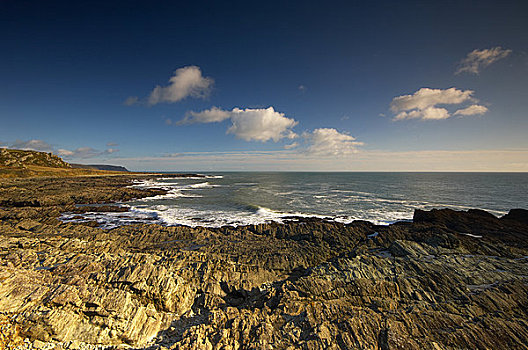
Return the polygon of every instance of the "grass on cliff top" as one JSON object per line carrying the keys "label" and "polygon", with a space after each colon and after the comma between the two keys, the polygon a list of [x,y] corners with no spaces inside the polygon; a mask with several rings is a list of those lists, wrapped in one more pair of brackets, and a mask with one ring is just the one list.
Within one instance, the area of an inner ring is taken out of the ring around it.
{"label": "grass on cliff top", "polygon": [[58,156],[50,153],[28,150],[21,150],[4,148],[0,148],[0,178],[18,178],[41,177],[63,177],[86,176],[108,176],[133,174],[135,173],[117,171],[93,169],[87,168],[74,168],[68,163]]}
{"label": "grass on cliff top", "polygon": [[51,153],[27,150],[22,150],[2,148],[0,150],[0,165],[4,166],[19,167],[23,168],[29,165],[45,167],[62,168],[71,168],[70,164],[66,162],[61,158]]}
{"label": "grass on cliff top", "polygon": [[0,178],[17,178],[40,177],[61,177],[84,176],[131,175],[135,173],[130,173],[114,171],[94,170],[86,169],[64,168],[55,168],[31,165],[27,165],[25,168],[0,166]]}

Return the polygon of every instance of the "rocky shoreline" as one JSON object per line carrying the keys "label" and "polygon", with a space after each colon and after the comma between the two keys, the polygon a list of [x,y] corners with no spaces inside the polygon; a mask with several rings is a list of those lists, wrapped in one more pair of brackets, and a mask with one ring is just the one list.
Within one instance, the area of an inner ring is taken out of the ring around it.
{"label": "rocky shoreline", "polygon": [[344,224],[315,219],[238,227],[209,228],[139,224],[103,230],[95,222],[63,223],[59,219],[62,212],[121,211],[114,205],[78,207],[78,204],[103,204],[163,194],[162,189],[136,189],[128,186],[141,175],[132,174],[110,177],[0,179],[0,349],[89,349],[104,348],[241,349],[452,349],[496,348],[528,349],[528,214],[526,210],[513,210],[501,219],[478,209],[461,212],[449,210],[415,211],[413,222],[381,226],[362,221]]}

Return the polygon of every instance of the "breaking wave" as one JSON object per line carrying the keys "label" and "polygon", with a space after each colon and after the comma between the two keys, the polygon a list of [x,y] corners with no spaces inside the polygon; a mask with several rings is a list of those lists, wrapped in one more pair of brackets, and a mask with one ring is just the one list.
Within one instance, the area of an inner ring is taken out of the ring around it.
{"label": "breaking wave", "polygon": [[[179,225],[212,227],[248,225],[275,222],[282,223],[288,220],[300,220],[304,218],[318,218],[347,224],[355,220],[363,220],[382,225],[411,220],[415,209],[448,208],[459,210],[481,208],[497,216],[504,215],[509,208],[524,206],[518,198],[519,188],[528,188],[526,177],[519,177],[514,184],[510,177],[475,175],[440,175],[426,175],[385,174],[293,173],[227,173],[223,175],[202,175],[195,177],[166,177],[133,181],[132,187],[146,189],[161,188],[167,193],[124,203],[130,210],[125,213],[87,213],[82,215],[64,214],[62,220],[68,222],[96,220],[103,228],[112,228],[120,225],[144,222],[152,222],[168,225]],[[497,198],[504,200],[499,204]],[[505,195],[505,189],[511,192]]]}

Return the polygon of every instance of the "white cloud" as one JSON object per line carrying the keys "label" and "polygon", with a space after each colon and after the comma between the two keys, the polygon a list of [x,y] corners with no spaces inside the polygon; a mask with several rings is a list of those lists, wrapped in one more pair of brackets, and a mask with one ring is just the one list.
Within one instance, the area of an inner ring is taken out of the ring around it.
{"label": "white cloud", "polygon": [[113,148],[109,148],[104,151],[100,151],[96,149],[89,147],[81,147],[74,150],[60,149],[56,152],[59,156],[67,158],[93,158],[118,152],[120,150]]}
{"label": "white cloud", "polygon": [[144,170],[149,169],[157,171],[219,171],[248,170],[273,171],[415,171],[515,171],[528,172],[528,149],[520,149],[492,150],[484,150],[439,150],[407,151],[363,150],[344,160],[338,157],[319,156],[293,150],[267,151],[201,152],[193,152],[178,154],[173,158],[165,156],[153,157],[115,158],[113,161],[130,169]]}
{"label": "white cloud", "polygon": [[298,86],[298,90],[304,93],[307,89],[307,88],[306,86],[301,84],[301,85]]}
{"label": "white cloud", "polygon": [[271,139],[276,142],[285,137],[291,139],[298,136],[290,129],[299,123],[293,119],[285,117],[284,113],[276,112],[272,106],[266,109],[243,109],[235,108],[230,112],[231,116],[232,125],[226,132],[231,133],[237,137],[247,141],[258,141],[265,142]]}
{"label": "white cloud", "polygon": [[184,156],[184,153],[170,153],[168,154],[164,154],[163,157],[172,158],[176,158]]}
{"label": "white cloud", "polygon": [[76,152],[65,149],[59,149],[57,152],[58,155],[62,157],[70,157],[74,155],[75,153]]}
{"label": "white cloud", "polygon": [[214,107],[200,112],[188,112],[185,118],[175,123],[178,125],[196,123],[205,123],[220,122],[224,120],[230,119],[232,124],[227,131],[227,133],[233,134],[237,137],[246,141],[258,141],[265,142],[269,140],[276,142],[284,138],[292,139],[298,136],[291,129],[299,123],[293,119],[285,117],[284,114],[276,111],[271,107],[264,109],[253,109],[247,108],[245,109],[235,108],[229,111]]}
{"label": "white cloud", "polygon": [[203,77],[200,68],[196,66],[187,66],[176,70],[174,74],[169,80],[170,84],[167,86],[156,86],[148,98],[148,104],[153,105],[164,102],[171,103],[177,102],[189,96],[197,98],[204,98],[208,95],[214,83],[213,79],[209,77]]}
{"label": "white cloud", "polygon": [[285,149],[291,149],[295,148],[299,146],[299,143],[295,142],[294,143],[285,145],[284,148]]}
{"label": "white cloud", "polygon": [[341,133],[332,128],[319,128],[310,133],[304,133],[303,135],[307,140],[309,144],[307,151],[311,154],[321,156],[340,156],[352,154],[358,152],[357,147],[363,145],[363,142],[359,142],[353,137],[345,133]]}
{"label": "white cloud", "polygon": [[464,116],[475,115],[480,115],[486,113],[488,110],[488,108],[484,106],[478,105],[471,105],[471,106],[461,109],[457,110],[453,115],[460,115]]}
{"label": "white cloud", "polygon": [[136,96],[130,96],[122,103],[127,106],[131,106],[135,104],[139,103],[139,98]]}
{"label": "white cloud", "polygon": [[[62,157],[69,158],[92,158],[115,153],[120,151],[116,148],[107,148],[106,150],[102,151],[88,147],[81,147],[74,150],[62,149],[55,150],[53,146],[42,140],[35,139],[27,141],[17,140],[8,147],[12,149],[32,150],[46,152],[52,152]],[[117,146],[117,143],[108,142],[106,146]]]}
{"label": "white cloud", "polygon": [[452,116],[446,108],[436,107],[440,105],[459,104],[475,100],[472,98],[473,90],[460,90],[453,87],[448,89],[440,89],[422,88],[411,95],[404,95],[393,98],[389,108],[397,115],[392,119],[396,121],[408,119],[435,120],[447,119]]}
{"label": "white cloud", "polygon": [[435,120],[446,119],[450,117],[449,112],[444,108],[429,107],[422,110],[413,110],[409,112],[401,112],[395,116],[393,120],[415,119],[430,120]]}
{"label": "white cloud", "polygon": [[180,120],[177,124],[179,125],[183,124],[202,123],[220,122],[227,119],[231,118],[231,112],[223,110],[217,107],[213,107],[210,109],[199,112],[192,111],[188,112],[184,119]]}
{"label": "white cloud", "polygon": [[9,147],[13,149],[30,150],[41,151],[46,152],[50,152],[53,150],[53,146],[42,140],[34,139],[27,141],[17,140]]}
{"label": "white cloud", "polygon": [[107,144],[106,145],[110,147],[117,146],[118,146],[118,144],[113,142],[107,142]]}
{"label": "white cloud", "polygon": [[455,74],[459,74],[465,72],[474,74],[478,74],[482,68],[484,68],[499,60],[508,56],[512,51],[507,49],[503,49],[500,47],[494,47],[494,48],[479,50],[474,50],[467,55],[459,64],[459,67]]}
{"label": "white cloud", "polygon": [[471,98],[473,91],[469,90],[464,91],[453,88],[446,89],[444,90],[440,89],[422,88],[411,95],[403,95],[394,98],[390,106],[392,111],[396,112],[414,109],[423,109],[434,106],[438,104],[458,104],[466,101]]}
{"label": "white cloud", "polygon": [[73,151],[65,149],[59,149],[58,151],[58,155],[62,157],[75,158],[92,158],[101,155],[101,152],[90,147],[80,147]]}

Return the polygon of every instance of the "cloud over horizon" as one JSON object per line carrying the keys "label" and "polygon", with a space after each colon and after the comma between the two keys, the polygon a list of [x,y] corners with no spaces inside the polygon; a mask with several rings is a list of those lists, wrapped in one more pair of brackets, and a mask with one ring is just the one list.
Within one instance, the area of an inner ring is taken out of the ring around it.
{"label": "cloud over horizon", "polygon": [[293,139],[298,136],[291,129],[299,123],[293,119],[285,117],[284,113],[276,112],[272,106],[266,109],[244,109],[234,108],[231,112],[231,117],[232,125],[226,132],[233,134],[237,137],[246,141],[258,141],[265,142],[271,139],[276,142],[283,138]]}
{"label": "cloud over horizon", "polygon": [[[28,150],[53,153],[61,157],[70,158],[94,158],[119,152],[119,149],[115,148],[108,148],[102,151],[89,147],[80,147],[74,150],[70,150],[61,148],[56,150],[54,146],[42,140],[36,139],[25,141],[19,139],[7,147],[13,149]],[[107,146],[117,146],[117,144],[108,141]]]}
{"label": "cloud over horizon", "polygon": [[302,135],[308,141],[309,145],[307,149],[308,153],[319,156],[343,156],[353,154],[358,152],[357,146],[365,145],[364,143],[358,141],[352,136],[345,133],[341,133],[333,128],[319,128],[311,132],[307,132]]}
{"label": "cloud over horizon", "polygon": [[365,150],[357,153],[352,157],[347,157],[345,163],[341,158],[324,156],[314,156],[306,152],[299,152],[290,150],[270,151],[245,151],[191,152],[157,156],[125,158],[115,158],[116,161],[130,169],[160,171],[195,171],[199,169],[214,171],[246,170],[250,169],[262,171],[344,171],[356,171],[360,169],[364,171],[513,171],[528,172],[528,149],[522,149],[487,149],[465,150],[427,150],[409,151]]}
{"label": "cloud over horizon", "polygon": [[289,150],[289,149],[293,149],[299,146],[299,143],[298,142],[294,142],[290,144],[284,145],[284,149]]}
{"label": "cloud over horizon", "polygon": [[506,57],[513,51],[508,49],[503,49],[499,46],[493,48],[480,50],[476,49],[472,51],[459,63],[459,67],[455,73],[456,74],[464,73],[479,74],[481,69],[486,67],[497,61]]}
{"label": "cloud over horizon", "polygon": [[[230,111],[221,109],[217,107],[212,108],[198,112],[190,111],[183,119],[175,124],[180,125],[198,123],[210,123],[219,122],[229,119],[232,123],[226,132],[246,141],[256,141],[265,142],[271,140],[277,142],[283,139],[294,139],[299,136],[291,129],[299,123],[293,119],[285,117],[284,113],[277,112],[273,107],[262,109],[247,109],[234,108]],[[333,128],[318,128],[310,132],[303,132],[304,145],[300,145],[297,141],[284,145],[284,150],[292,150],[299,155],[340,157],[353,154],[358,152],[358,146],[365,145],[349,134],[340,132]]]}
{"label": "cloud over horizon", "polygon": [[26,141],[21,140],[17,140],[12,144],[8,147],[13,149],[30,150],[45,152],[50,152],[54,150],[54,147],[50,144],[42,140],[34,139]]}
{"label": "cloud over horizon", "polygon": [[65,149],[60,149],[56,152],[59,156],[67,158],[93,158],[118,152],[120,150],[113,148],[109,148],[103,151],[98,150],[90,147],[81,147],[72,151]]}
{"label": "cloud over horizon", "polygon": [[183,120],[176,122],[176,125],[180,125],[196,123],[208,123],[219,122],[230,119],[232,124],[226,132],[246,141],[256,141],[265,142],[269,140],[276,142],[284,138],[292,139],[298,136],[291,129],[299,123],[293,119],[285,117],[284,113],[278,112],[271,106],[264,109],[257,109],[245,108],[247,109],[234,108],[230,111],[221,109],[216,107],[199,112],[189,111]]}
{"label": "cloud over horizon", "polygon": [[453,87],[446,89],[440,89],[422,88],[411,95],[405,95],[394,97],[390,105],[390,109],[397,115],[392,120],[399,121],[407,119],[434,120],[439,120],[446,119],[454,115],[467,115],[482,114],[488,111],[486,107],[475,104],[469,107],[459,110],[452,114],[444,107],[438,107],[438,105],[456,105],[475,100],[472,96],[475,91],[469,90],[460,90]]}

